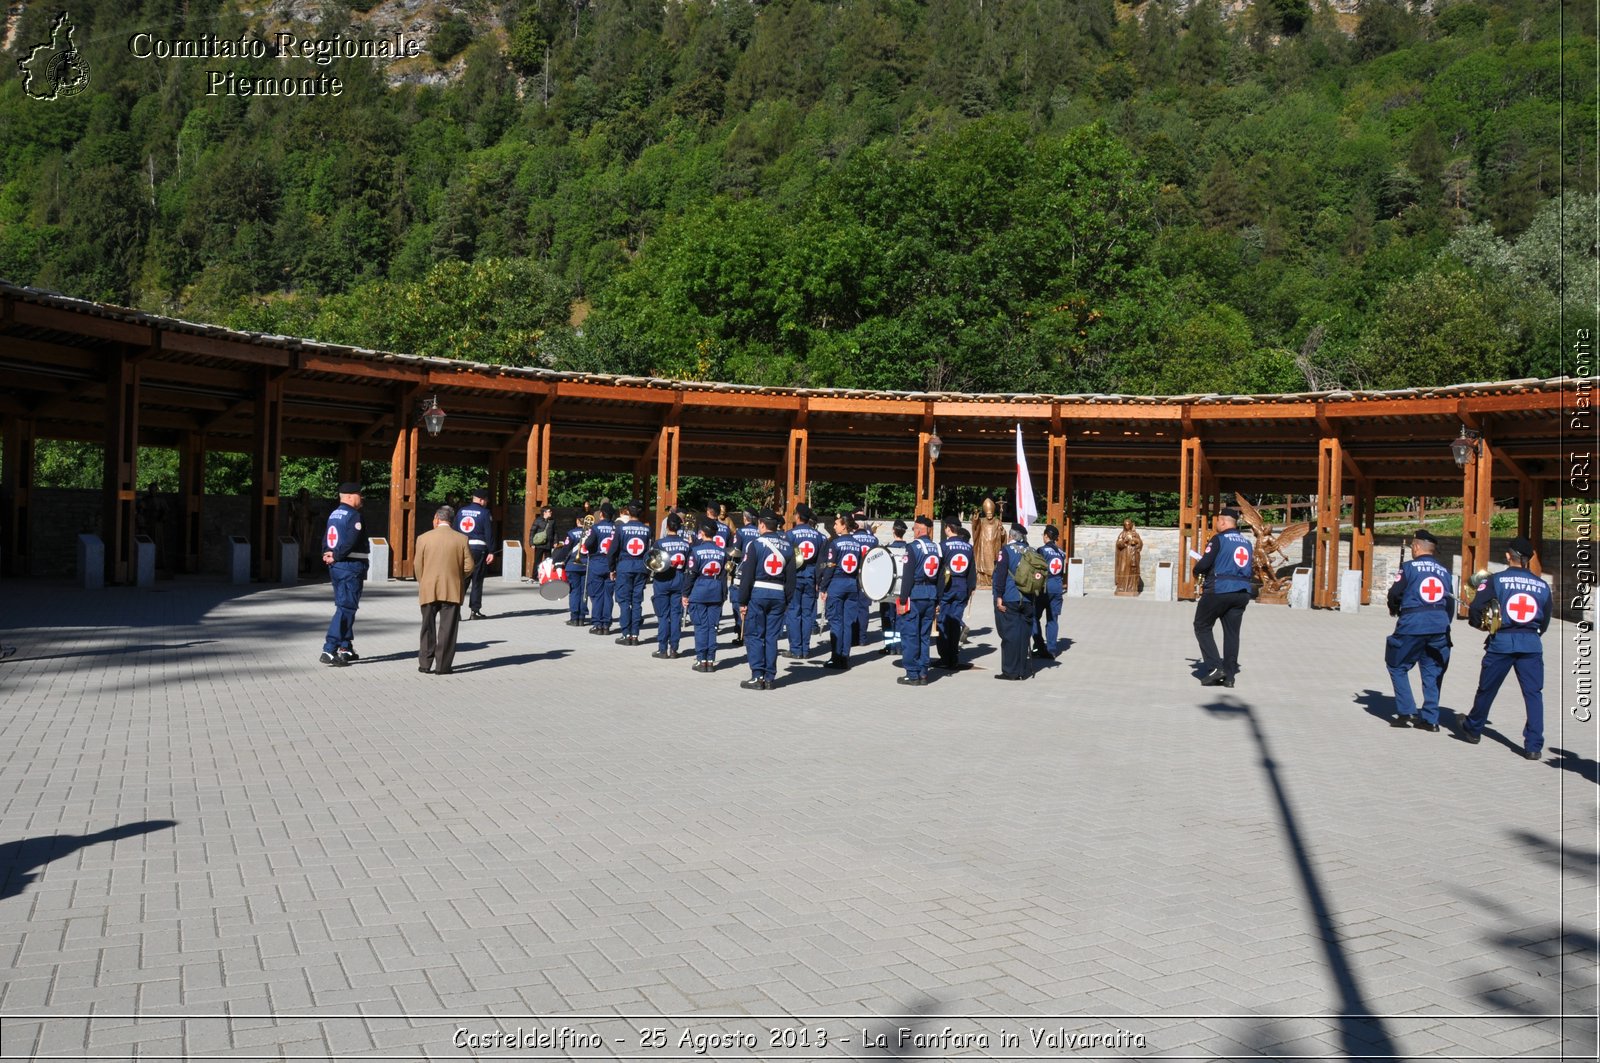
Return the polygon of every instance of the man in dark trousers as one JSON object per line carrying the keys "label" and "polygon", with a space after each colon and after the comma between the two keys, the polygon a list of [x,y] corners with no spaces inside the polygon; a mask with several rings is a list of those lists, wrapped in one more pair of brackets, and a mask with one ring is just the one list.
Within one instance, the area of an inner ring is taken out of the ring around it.
{"label": "man in dark trousers", "polygon": [[[1451,591],[1453,574],[1434,557],[1437,541],[1430,531],[1420,528],[1412,538],[1413,559],[1404,563],[1387,596],[1388,611],[1398,618],[1394,633],[1386,640],[1385,661],[1396,696],[1396,716],[1389,722],[1396,728],[1414,727],[1433,732],[1439,731],[1440,687],[1450,659],[1451,645],[1450,624],[1456,610],[1456,600]],[[1409,673],[1414,664],[1419,666],[1424,701],[1419,712],[1410,687]]]}
{"label": "man in dark trousers", "polygon": [[773,510],[762,510],[757,519],[758,535],[746,546],[740,564],[740,600],[747,657],[753,678],[740,684],[745,689],[771,690],[775,685],[779,638],[782,633],[784,616],[794,592],[795,569],[793,562],[793,548],[782,533],[779,519]]}
{"label": "man in dark trousers", "polygon": [[474,565],[468,590],[469,620],[477,620],[486,618],[481,610],[483,581],[487,568],[493,561],[494,530],[493,521],[487,506],[488,494],[486,488],[473,489],[471,503],[461,507],[455,518],[454,529],[467,537]]}
{"label": "man in dark trousers", "polygon": [[447,675],[452,673],[465,581],[477,568],[468,536],[453,529],[452,523],[457,514],[447,505],[436,510],[431,530],[418,536],[415,547],[414,570],[422,616],[419,644],[418,672]]}
{"label": "man in dark trousers", "polygon": [[1522,755],[1530,761],[1540,761],[1544,744],[1542,694],[1544,675],[1542,637],[1551,621],[1551,593],[1548,585],[1527,567],[1535,555],[1532,542],[1520,536],[1512,542],[1504,557],[1508,567],[1478,585],[1469,610],[1469,623],[1478,628],[1490,603],[1498,603],[1502,626],[1488,637],[1471,714],[1458,723],[1458,736],[1473,744],[1479,743],[1492,703],[1506,675],[1514,669],[1524,699],[1526,714]]}
{"label": "man in dark trousers", "polygon": [[1031,676],[1028,658],[1029,641],[1035,618],[1035,600],[1033,595],[1022,591],[1012,577],[1027,548],[1025,527],[1013,523],[1008,534],[1008,540],[999,553],[992,576],[992,586],[996,623],[1001,640],[1001,671],[996,678],[1018,682]]}
{"label": "man in dark trousers", "polygon": [[[1254,545],[1252,539],[1238,530],[1239,509],[1226,506],[1216,519],[1217,533],[1209,540],[1205,553],[1195,564],[1194,574],[1207,576],[1205,588],[1197,606],[1193,624],[1205,671],[1201,685],[1233,687],[1237,673],[1242,615],[1253,596]],[[1213,629],[1219,620],[1223,628],[1223,650],[1219,657]]]}
{"label": "man in dark trousers", "polygon": [[621,634],[616,642],[623,645],[639,645],[643,616],[644,587],[649,578],[646,556],[650,549],[653,537],[649,526],[639,519],[643,512],[643,504],[637,500],[623,506],[610,549],[610,559]]}
{"label": "man in dark trousers", "polygon": [[944,538],[942,545],[944,557],[942,579],[937,615],[937,643],[940,667],[950,671],[960,670],[964,667],[958,659],[965,611],[976,584],[975,554],[968,534],[956,519],[946,519],[943,526]]}
{"label": "man in dark trousers", "polygon": [[896,680],[900,685],[926,686],[930,652],[929,643],[939,596],[939,582],[943,559],[941,548],[931,537],[933,523],[931,517],[920,515],[914,519],[914,537],[906,546],[904,564],[901,571],[900,593],[894,604],[899,620],[899,640],[905,675]]}
{"label": "man in dark trousers", "polygon": [[718,624],[726,591],[726,549],[715,541],[720,531],[718,522],[708,517],[701,522],[698,541],[689,552],[686,574],[688,585],[682,603],[689,609],[693,627],[695,644],[694,670],[704,672],[714,671]]}
{"label": "man in dark trousers", "polygon": [[651,655],[658,659],[677,659],[683,612],[680,600],[688,591],[687,569],[691,544],[680,534],[683,519],[677,512],[670,512],[663,522],[664,533],[655,543],[656,548],[666,552],[667,566],[651,578],[652,600],[657,626],[657,650]]}
{"label": "man in dark trousers", "polygon": [[324,534],[323,562],[328,566],[334,594],[335,612],[327,631],[320,662],[332,666],[346,666],[359,658],[353,648],[353,626],[369,564],[369,542],[360,514],[362,503],[361,486],[353,482],[344,482],[338,488],[340,504],[330,513]]}

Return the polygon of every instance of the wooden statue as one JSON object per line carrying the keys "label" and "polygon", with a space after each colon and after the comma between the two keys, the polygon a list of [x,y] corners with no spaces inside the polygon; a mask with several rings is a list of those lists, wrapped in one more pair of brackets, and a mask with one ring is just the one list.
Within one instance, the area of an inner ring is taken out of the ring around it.
{"label": "wooden statue", "polygon": [[[1310,522],[1296,522],[1275,533],[1273,527],[1243,495],[1236,492],[1236,500],[1244,520],[1252,529],[1256,537],[1254,565],[1261,584],[1261,600],[1282,602],[1287,600],[1291,580],[1280,578],[1276,573],[1277,566],[1288,563],[1287,550],[1305,536],[1310,529]],[[1276,563],[1272,558],[1275,553],[1279,559]]]}
{"label": "wooden statue", "polygon": [[1115,587],[1117,596],[1138,596],[1142,587],[1140,561],[1143,543],[1131,519],[1126,519],[1115,545]]}
{"label": "wooden statue", "polygon": [[980,513],[973,517],[971,535],[978,577],[978,588],[991,587],[994,568],[1006,536],[1005,527],[998,514],[994,499],[986,497],[983,501]]}

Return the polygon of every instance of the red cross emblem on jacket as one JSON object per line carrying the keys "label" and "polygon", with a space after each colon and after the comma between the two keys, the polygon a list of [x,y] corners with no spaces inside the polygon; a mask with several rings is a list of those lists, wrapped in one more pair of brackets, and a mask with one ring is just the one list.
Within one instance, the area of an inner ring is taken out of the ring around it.
{"label": "red cross emblem on jacket", "polygon": [[1233,553],[1233,559],[1236,566],[1242,569],[1248,567],[1250,560],[1250,552],[1243,546],[1238,546]]}
{"label": "red cross emblem on jacket", "polygon": [[951,571],[958,575],[962,574],[967,570],[969,563],[965,554],[957,553],[952,556],[949,563]]}
{"label": "red cross emblem on jacket", "polygon": [[934,577],[937,573],[939,565],[939,558],[936,556],[929,556],[922,562],[922,569],[925,575],[930,578]]}
{"label": "red cross emblem on jacket", "polygon": [[1419,594],[1425,602],[1432,603],[1436,602],[1442,598],[1445,592],[1444,584],[1436,577],[1429,576],[1422,581],[1419,588]]}
{"label": "red cross emblem on jacket", "polygon": [[1524,593],[1518,593],[1511,596],[1505,607],[1505,611],[1516,623],[1524,623],[1532,619],[1537,613],[1538,609],[1536,601],[1531,595]]}
{"label": "red cross emblem on jacket", "polygon": [[844,554],[840,560],[839,567],[848,575],[854,574],[858,566],[858,557],[854,552]]}
{"label": "red cross emblem on jacket", "polygon": [[774,576],[780,575],[783,571],[784,565],[783,559],[779,556],[775,554],[770,554],[763,563],[763,567],[768,574]]}
{"label": "red cross emblem on jacket", "polygon": [[636,557],[640,555],[644,552],[645,548],[643,540],[637,538],[633,538],[628,541],[626,548],[627,552],[632,556]]}

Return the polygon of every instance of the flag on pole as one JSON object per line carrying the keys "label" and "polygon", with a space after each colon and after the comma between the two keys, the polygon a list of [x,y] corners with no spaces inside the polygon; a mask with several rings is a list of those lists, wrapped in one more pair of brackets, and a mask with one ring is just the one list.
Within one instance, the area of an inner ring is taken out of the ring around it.
{"label": "flag on pole", "polygon": [[1016,445],[1016,482],[1013,496],[1017,515],[1017,522],[1026,528],[1039,517],[1024,449],[1021,425],[1018,422]]}

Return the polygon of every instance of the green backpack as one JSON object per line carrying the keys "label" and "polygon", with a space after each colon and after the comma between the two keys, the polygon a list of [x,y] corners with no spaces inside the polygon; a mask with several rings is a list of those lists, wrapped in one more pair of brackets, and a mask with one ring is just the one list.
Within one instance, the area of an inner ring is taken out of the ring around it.
{"label": "green backpack", "polygon": [[1026,548],[1020,558],[1010,572],[1010,578],[1023,596],[1035,596],[1043,593],[1048,575],[1048,563],[1041,553],[1031,548]]}

